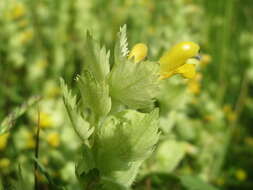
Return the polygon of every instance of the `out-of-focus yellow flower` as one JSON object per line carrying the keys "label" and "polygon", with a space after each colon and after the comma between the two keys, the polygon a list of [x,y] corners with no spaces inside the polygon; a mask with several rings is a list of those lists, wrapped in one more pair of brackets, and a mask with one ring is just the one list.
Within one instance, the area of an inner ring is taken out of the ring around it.
{"label": "out-of-focus yellow flower", "polygon": [[26,138],[26,148],[31,149],[35,148],[36,142],[35,144],[35,140],[33,134],[34,133],[29,132],[25,135],[27,135]]}
{"label": "out-of-focus yellow flower", "polygon": [[215,119],[213,115],[206,115],[205,117],[204,115],[204,120],[208,121],[209,122],[214,120]]}
{"label": "out-of-focus yellow flower", "polygon": [[175,74],[181,74],[183,77],[188,78],[192,78],[194,77],[196,73],[195,68],[196,59],[194,63],[192,59],[188,64],[189,59],[196,57],[198,54],[200,47],[196,44],[192,42],[180,42],[174,46],[160,58],[159,62],[160,64],[160,78],[163,79],[173,76]]}
{"label": "out-of-focus yellow flower", "polygon": [[60,138],[58,133],[54,132],[52,133],[51,133],[47,136],[47,140],[48,144],[52,146],[53,147],[58,147],[60,143]]}
{"label": "out-of-focus yellow flower", "polygon": [[36,171],[35,174],[39,182],[46,182],[46,180],[44,176],[39,173],[41,172]]}
{"label": "out-of-focus yellow flower", "polygon": [[200,65],[201,67],[205,67],[207,65],[212,61],[212,57],[210,55],[206,54],[202,54],[201,57],[200,61]]}
{"label": "out-of-focus yellow flower", "polygon": [[29,29],[30,30],[27,30],[21,33],[21,43],[24,44],[25,44],[30,41],[33,37],[33,30]]}
{"label": "out-of-focus yellow flower", "polygon": [[191,93],[196,94],[196,95],[200,93],[201,85],[201,83],[200,83],[202,79],[202,75],[199,73],[197,73],[194,78],[188,81],[188,89]]}
{"label": "out-of-focus yellow flower", "polygon": [[232,109],[231,105],[227,104],[223,106],[223,111],[224,113],[228,113],[232,111]]}
{"label": "out-of-focus yellow flower", "polygon": [[61,94],[61,90],[56,84],[52,82],[48,82],[45,86],[45,88],[44,93],[46,97],[52,98],[57,96]]}
{"label": "out-of-focus yellow flower", "polygon": [[2,158],[1,160],[0,158],[0,168],[3,169],[8,168],[10,165],[10,160],[6,158]]}
{"label": "out-of-focus yellow flower", "polygon": [[216,180],[216,184],[220,186],[223,186],[225,184],[225,180],[224,177],[220,177]]}
{"label": "out-of-focus yellow flower", "polygon": [[50,115],[49,114],[44,112],[40,112],[40,127],[43,128],[47,128],[52,126],[53,125],[53,121]]}
{"label": "out-of-focus yellow flower", "polygon": [[156,30],[155,27],[151,26],[148,28],[148,33],[150,34],[154,34]]}
{"label": "out-of-focus yellow flower", "polygon": [[244,139],[244,143],[248,145],[253,147],[253,138],[251,137],[247,137],[245,138]]}
{"label": "out-of-focus yellow flower", "polygon": [[55,97],[59,95],[60,95],[61,91],[61,89],[57,87],[49,89],[48,88],[47,95],[47,96],[53,98],[51,97]]}
{"label": "out-of-focus yellow flower", "polygon": [[236,171],[235,175],[238,180],[241,181],[245,181],[247,178],[247,172],[246,174],[245,170],[241,169],[240,169],[236,170]]}
{"label": "out-of-focus yellow flower", "polygon": [[43,69],[47,67],[48,63],[48,61],[44,59],[39,59],[37,60],[36,60],[35,64],[38,69]]}
{"label": "out-of-focus yellow flower", "polygon": [[6,17],[10,19],[17,19],[25,15],[26,11],[24,4],[20,3],[17,3],[10,9],[11,10],[6,13]]}
{"label": "out-of-focus yellow flower", "polygon": [[224,111],[226,118],[227,116],[228,121],[231,121],[229,122],[234,121],[237,119],[237,115],[232,109],[231,105],[227,104],[228,105],[224,105],[223,109],[223,113]]}
{"label": "out-of-focus yellow flower", "polygon": [[22,20],[17,24],[21,27],[25,27],[28,26],[29,22],[27,19],[24,19]]}
{"label": "out-of-focus yellow flower", "polygon": [[227,117],[230,122],[233,121],[235,121],[237,118],[237,114],[235,112],[231,112],[230,115],[229,113]]}
{"label": "out-of-focus yellow flower", "polygon": [[6,148],[4,147],[6,147],[9,135],[9,133],[4,133],[6,134],[0,135],[0,151],[4,149]]}
{"label": "out-of-focus yellow flower", "polygon": [[147,44],[139,43],[135,45],[130,52],[129,55],[128,59],[130,59],[134,58],[134,62],[137,63],[145,59],[146,55],[147,57],[148,47],[145,45]]}

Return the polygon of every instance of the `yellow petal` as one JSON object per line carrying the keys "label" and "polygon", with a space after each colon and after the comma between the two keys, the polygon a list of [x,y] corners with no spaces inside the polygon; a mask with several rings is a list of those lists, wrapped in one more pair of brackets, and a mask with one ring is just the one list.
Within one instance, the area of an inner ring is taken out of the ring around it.
{"label": "yellow petal", "polygon": [[160,64],[160,72],[162,76],[171,76],[171,72],[172,73],[177,69],[186,63],[187,60],[198,55],[199,49],[199,45],[193,42],[180,42],[174,46],[160,58],[159,62]]}
{"label": "yellow petal", "polygon": [[146,45],[147,44],[139,43],[135,45],[130,52],[128,59],[132,59],[134,56],[134,62],[136,63],[141,61],[144,60],[147,55],[148,49]]}
{"label": "yellow petal", "polygon": [[184,64],[184,65],[178,68],[175,72],[175,74],[181,74],[184,78],[193,79],[195,77],[196,73],[196,67],[195,69],[196,65],[194,64]]}

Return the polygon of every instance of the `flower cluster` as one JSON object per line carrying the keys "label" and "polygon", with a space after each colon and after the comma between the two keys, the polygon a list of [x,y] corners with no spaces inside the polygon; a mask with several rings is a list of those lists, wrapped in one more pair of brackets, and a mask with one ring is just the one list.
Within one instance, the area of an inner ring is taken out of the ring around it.
{"label": "flower cluster", "polygon": [[[167,52],[161,57],[159,61],[160,67],[160,79],[165,79],[170,77],[176,74],[181,74],[183,77],[191,79],[195,77],[196,73],[196,63],[198,63],[198,60],[197,60],[200,47],[196,43],[192,42],[188,41],[190,42],[181,42],[175,45]],[[148,49],[146,45],[142,43],[137,43],[132,49],[129,55],[129,59],[132,59],[134,56],[134,62],[136,63],[142,61],[147,55]]]}

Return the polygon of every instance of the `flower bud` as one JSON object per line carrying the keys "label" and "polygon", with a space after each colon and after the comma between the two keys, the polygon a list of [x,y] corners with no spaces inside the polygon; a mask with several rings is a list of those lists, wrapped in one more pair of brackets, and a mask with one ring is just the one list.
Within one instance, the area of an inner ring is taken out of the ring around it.
{"label": "flower bud", "polygon": [[130,52],[130,55],[129,53],[128,59],[132,59],[134,56],[134,62],[136,63],[141,61],[144,60],[147,55],[148,49],[149,48],[145,45],[147,44],[139,43],[135,45]]}

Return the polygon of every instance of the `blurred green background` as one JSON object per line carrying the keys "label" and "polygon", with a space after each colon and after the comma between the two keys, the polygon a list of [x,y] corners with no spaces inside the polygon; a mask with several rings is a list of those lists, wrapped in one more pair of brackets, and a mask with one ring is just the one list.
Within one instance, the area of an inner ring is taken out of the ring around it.
{"label": "blurred green background", "polygon": [[[13,126],[10,132],[0,136],[0,180],[6,188],[17,178],[18,165],[22,166],[22,173],[29,183],[33,183],[33,158],[35,143],[35,134],[38,112],[40,116],[41,134],[40,161],[51,175],[56,183],[67,186],[71,189],[77,189],[74,171],[75,163],[74,154],[79,145],[78,141],[69,124],[62,102],[58,79],[62,77],[71,85],[85,63],[84,48],[87,30],[91,31],[94,37],[112,51],[120,27],[127,23],[129,44],[130,48],[136,43],[141,42],[146,43],[149,48],[148,58],[155,61],[175,43],[186,40],[194,41],[200,44],[202,57],[196,79],[186,80],[176,76],[163,83],[165,86],[157,102],[161,112],[161,128],[163,134],[154,156],[147,161],[135,184],[134,189],[177,189],[172,179],[168,178],[169,174],[193,174],[225,190],[233,190],[237,189],[248,190],[253,189],[253,133],[252,129],[253,113],[253,0],[90,0],[0,0],[0,116],[1,128],[7,123],[11,125],[15,117],[19,117]],[[47,189],[45,177],[40,176],[41,187]],[[166,177],[151,174],[162,172]],[[34,100],[35,95],[41,97],[39,101]],[[21,115],[23,109],[27,109],[26,113]],[[34,106],[30,106],[34,101],[38,102]],[[148,186],[146,178],[151,182]]]}

